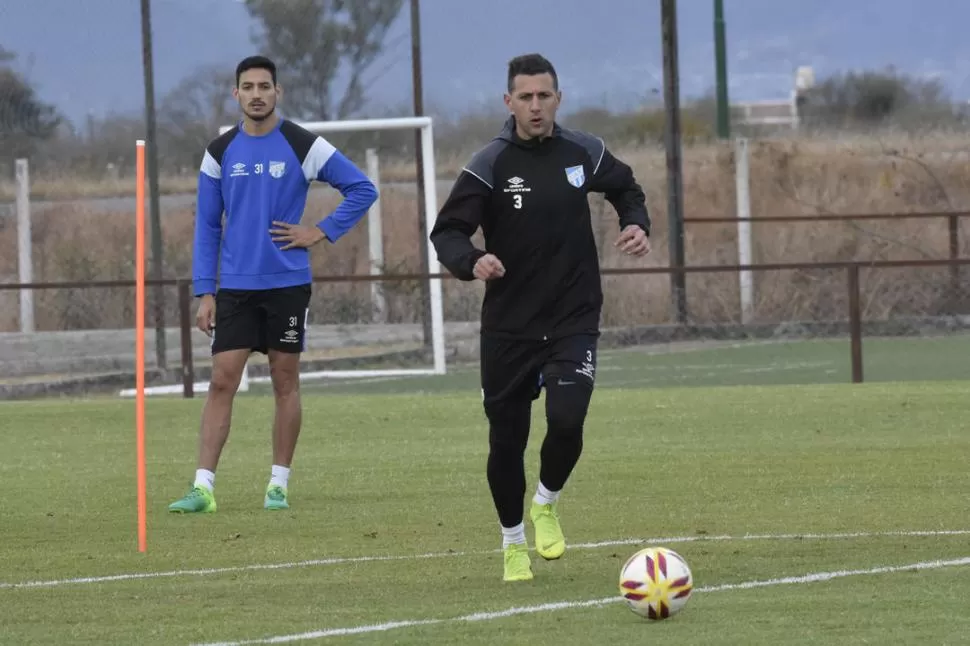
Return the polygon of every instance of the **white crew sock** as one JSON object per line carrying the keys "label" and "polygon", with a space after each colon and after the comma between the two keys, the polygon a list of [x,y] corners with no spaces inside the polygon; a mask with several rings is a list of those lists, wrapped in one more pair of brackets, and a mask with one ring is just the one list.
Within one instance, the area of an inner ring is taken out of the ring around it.
{"label": "white crew sock", "polygon": [[288,486],[288,477],[290,472],[290,468],[278,465],[272,465],[271,470],[271,477],[269,485],[272,486],[279,486],[286,490]]}
{"label": "white crew sock", "polygon": [[215,473],[205,469],[197,469],[194,484],[195,487],[204,487],[211,492],[214,490]]}
{"label": "white crew sock", "polygon": [[538,504],[553,504],[557,502],[561,491],[551,491],[544,486],[541,482],[539,482],[537,488],[533,501]]}
{"label": "white crew sock", "polygon": [[524,523],[520,523],[513,527],[509,528],[502,526],[501,528],[503,536],[503,550],[511,544],[526,544],[525,526]]}

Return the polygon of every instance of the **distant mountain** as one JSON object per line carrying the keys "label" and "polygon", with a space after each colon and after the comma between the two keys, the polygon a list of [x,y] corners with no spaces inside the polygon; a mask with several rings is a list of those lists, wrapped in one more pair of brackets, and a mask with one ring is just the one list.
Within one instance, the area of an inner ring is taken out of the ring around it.
{"label": "distant mountain", "polygon": [[[513,54],[538,50],[551,58],[560,72],[567,108],[593,104],[624,109],[647,100],[659,100],[662,83],[659,0],[603,0],[595,14],[589,0],[422,0],[423,65],[427,104],[439,113],[462,111],[487,104],[499,107],[505,80],[505,63]],[[812,65],[818,77],[850,69],[880,69],[892,65],[906,73],[940,77],[957,100],[970,99],[970,43],[965,32],[970,20],[970,3],[947,0],[809,0],[726,0],[731,98],[738,101],[786,97],[791,87],[794,70],[800,65]],[[133,0],[0,0],[0,45],[19,54],[19,66],[36,83],[43,98],[58,105],[72,120],[141,109],[143,97],[139,7]],[[249,37],[254,29],[242,4],[236,0],[153,0],[154,53],[157,96],[161,96],[201,64],[222,64],[231,68],[238,59],[254,51]],[[685,98],[705,93],[714,83],[712,2],[708,0],[679,1],[681,87]],[[388,57],[372,70],[377,78],[370,93],[373,109],[410,105],[410,50],[407,2],[388,40]]]}

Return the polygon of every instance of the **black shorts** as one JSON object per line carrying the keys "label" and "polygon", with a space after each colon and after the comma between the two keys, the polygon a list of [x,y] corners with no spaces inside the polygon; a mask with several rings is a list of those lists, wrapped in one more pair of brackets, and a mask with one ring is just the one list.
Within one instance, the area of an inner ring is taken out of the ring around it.
{"label": "black shorts", "polygon": [[483,401],[486,409],[495,404],[510,401],[531,401],[538,398],[544,385],[555,379],[564,383],[573,382],[593,388],[595,377],[598,336],[589,334],[578,334],[551,341],[523,341],[481,337],[481,381]]}
{"label": "black shorts", "polygon": [[270,349],[288,353],[299,353],[305,350],[306,340],[306,324],[311,293],[311,284],[290,287],[261,290],[218,289],[216,296],[216,311],[211,350],[212,354],[230,350],[247,349],[267,354]]}

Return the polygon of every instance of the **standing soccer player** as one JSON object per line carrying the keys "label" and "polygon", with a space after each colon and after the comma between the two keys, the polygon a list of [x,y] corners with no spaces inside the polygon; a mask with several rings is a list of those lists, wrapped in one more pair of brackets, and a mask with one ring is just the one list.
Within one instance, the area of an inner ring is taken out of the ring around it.
{"label": "standing soccer player", "polygon": [[[309,248],[325,240],[334,244],[363,217],[378,196],[375,187],[362,171],[324,139],[275,114],[276,105],[282,93],[273,61],[256,55],[238,63],[234,92],[243,114],[242,122],[207,144],[199,176],[193,255],[194,294],[201,299],[196,320],[199,329],[211,336],[212,374],[201,422],[198,466],[193,486],[185,497],[169,505],[170,512],[215,512],[214,484],[216,467],[229,433],[233,401],[249,356],[254,350],[268,355],[275,401],[271,476],[264,497],[265,509],[286,509],[289,472],[301,426],[302,411],[299,386],[300,353],[306,349],[305,329],[311,292]],[[324,181],[340,191],[344,199],[337,209],[314,226],[300,224],[312,180]]]}
{"label": "standing soccer player", "polygon": [[[487,479],[503,535],[505,581],[533,579],[523,520],[526,485],[524,458],[529,433],[532,404],[544,386],[547,432],[541,447],[539,482],[529,510],[537,553],[548,560],[560,558],[566,549],[558,511],[559,494],[581,456],[585,418],[593,391],[602,297],[599,264],[586,194],[602,192],[618,213],[621,231],[615,245],[628,255],[643,256],[649,252],[649,221],[644,195],[629,166],[615,158],[598,137],[561,127],[554,119],[561,100],[556,71],[550,62],[536,53],[511,59],[505,101],[511,113],[502,132],[474,156],[457,179],[430,235],[441,263],[458,279],[486,281],[481,324],[481,381],[484,409],[489,425]],[[486,250],[475,249],[470,239],[481,226]]]}

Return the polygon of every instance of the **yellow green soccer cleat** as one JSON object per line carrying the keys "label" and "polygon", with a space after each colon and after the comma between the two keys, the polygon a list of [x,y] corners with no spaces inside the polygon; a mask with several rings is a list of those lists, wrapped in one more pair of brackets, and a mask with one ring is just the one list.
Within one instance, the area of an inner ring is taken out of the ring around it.
{"label": "yellow green soccer cleat", "polygon": [[522,581],[534,579],[528,547],[526,544],[511,544],[504,549],[504,581]]}
{"label": "yellow green soccer cleat", "polygon": [[212,513],[216,511],[217,507],[213,492],[204,487],[197,486],[193,486],[191,490],[182,498],[169,505],[169,511],[175,513]]}
{"label": "yellow green soccer cleat", "polygon": [[282,510],[290,508],[287,501],[287,492],[285,488],[277,485],[271,485],[267,487],[264,499],[264,508],[270,510]]}
{"label": "yellow green soccer cleat", "polygon": [[545,560],[552,560],[560,558],[565,553],[565,539],[561,528],[556,504],[540,504],[533,502],[530,509],[530,516],[535,529],[535,542],[536,550]]}

